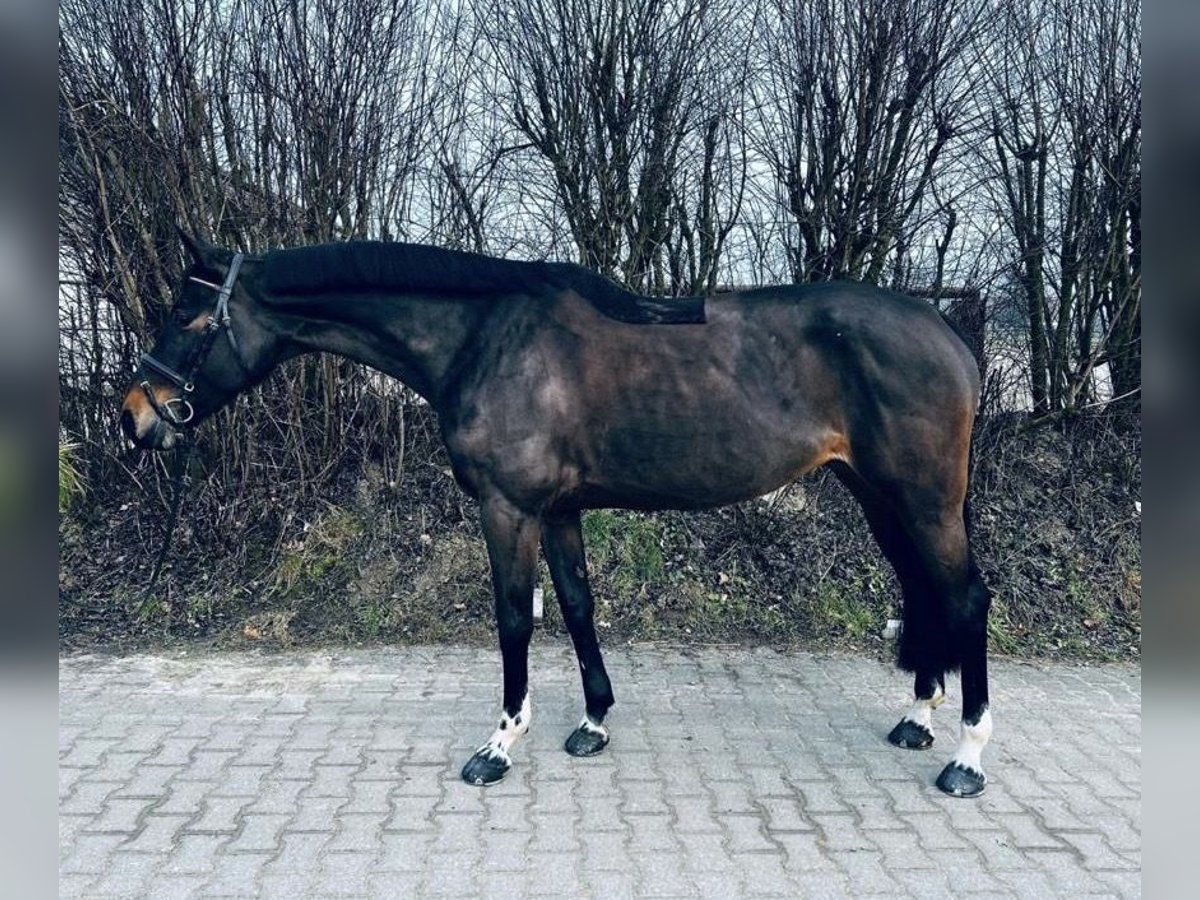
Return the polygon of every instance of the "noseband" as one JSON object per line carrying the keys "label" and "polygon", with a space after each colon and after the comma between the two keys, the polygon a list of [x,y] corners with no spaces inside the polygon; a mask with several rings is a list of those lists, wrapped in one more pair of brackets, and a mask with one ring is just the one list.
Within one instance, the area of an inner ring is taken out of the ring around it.
{"label": "noseband", "polygon": [[[218,291],[215,308],[209,316],[202,339],[193,349],[186,361],[184,375],[144,352],[139,362],[144,368],[148,368],[170,381],[184,394],[161,403],[155,397],[148,380],[141,381],[140,385],[150,404],[161,419],[176,427],[181,427],[191,422],[195,415],[193,407],[187,398],[194,390],[194,379],[209,355],[219,332],[225,331],[236,359],[241,365],[241,354],[232,326],[228,305],[244,256],[240,253],[234,255],[224,282],[221,286],[194,277],[190,279]],[[181,411],[176,411],[175,406],[181,407]]]}

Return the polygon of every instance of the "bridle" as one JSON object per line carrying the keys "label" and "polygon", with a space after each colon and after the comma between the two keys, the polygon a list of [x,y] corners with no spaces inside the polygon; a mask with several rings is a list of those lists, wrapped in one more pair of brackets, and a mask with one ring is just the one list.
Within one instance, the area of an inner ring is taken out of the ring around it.
{"label": "bridle", "polygon": [[[196,413],[187,397],[195,390],[194,380],[210,353],[219,333],[224,331],[228,338],[236,361],[245,370],[238,342],[233,330],[228,305],[244,256],[238,252],[233,258],[223,284],[218,285],[193,276],[188,279],[217,291],[217,302],[205,326],[203,338],[187,356],[183,375],[146,352],[141,356],[140,365],[164,377],[182,391],[184,395],[159,403],[147,379],[142,379],[140,386],[158,416],[178,431],[194,419]],[[172,503],[163,541],[142,599],[143,605],[149,601],[167,555],[183,497],[191,481],[188,471],[194,447],[194,441],[185,440],[182,451],[177,454],[172,489]],[[176,405],[186,409],[186,414],[175,412]]]}
{"label": "bridle", "polygon": [[[186,359],[183,375],[146,352],[141,355],[140,364],[165,378],[182,391],[182,395],[160,403],[155,396],[148,380],[144,379],[139,383],[150,404],[160,418],[176,428],[181,428],[193,420],[196,413],[187,397],[195,390],[195,377],[206,361],[216,341],[218,334],[224,331],[228,338],[236,360],[244,367],[229,313],[229,301],[245,254],[237,253],[233,258],[223,284],[219,285],[194,276],[188,279],[217,291],[216,305],[206,324],[202,340],[194,347]],[[176,412],[177,405],[187,412]]]}

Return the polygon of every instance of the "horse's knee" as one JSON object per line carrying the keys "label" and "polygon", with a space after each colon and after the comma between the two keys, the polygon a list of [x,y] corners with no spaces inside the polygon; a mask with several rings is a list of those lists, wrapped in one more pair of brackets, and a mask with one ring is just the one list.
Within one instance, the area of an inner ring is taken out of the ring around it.
{"label": "horse's knee", "polygon": [[527,609],[520,605],[509,603],[506,608],[497,611],[497,626],[502,647],[511,645],[516,646],[527,645],[532,636],[534,626],[532,609]]}
{"label": "horse's knee", "polygon": [[559,605],[567,628],[573,633],[578,629],[592,627],[594,619],[594,602],[590,596],[586,598],[578,598],[570,600],[563,600]]}

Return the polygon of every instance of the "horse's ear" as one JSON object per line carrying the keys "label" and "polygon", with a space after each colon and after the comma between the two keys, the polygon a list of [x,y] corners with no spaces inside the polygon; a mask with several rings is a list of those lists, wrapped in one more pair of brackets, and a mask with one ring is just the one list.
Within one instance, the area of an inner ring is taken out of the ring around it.
{"label": "horse's ear", "polygon": [[214,248],[202,240],[194,236],[177,224],[176,229],[183,244],[195,263],[202,265],[208,264],[212,258]]}

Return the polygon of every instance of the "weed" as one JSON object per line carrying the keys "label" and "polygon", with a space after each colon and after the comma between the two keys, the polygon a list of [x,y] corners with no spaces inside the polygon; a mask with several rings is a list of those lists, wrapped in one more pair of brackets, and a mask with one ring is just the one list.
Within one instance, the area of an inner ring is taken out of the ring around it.
{"label": "weed", "polygon": [[60,440],[58,447],[58,510],[60,515],[64,515],[87,493],[87,486],[84,478],[75,463],[74,456],[77,445]]}
{"label": "weed", "polygon": [[662,548],[664,535],[662,523],[656,516],[608,510],[598,510],[587,513],[583,521],[583,534],[592,568],[606,579],[619,594],[628,595],[640,592],[649,584],[661,579],[665,570],[665,560]]}
{"label": "weed", "polygon": [[605,568],[613,554],[617,533],[620,527],[619,515],[612,510],[602,509],[587,512],[582,518],[582,530],[584,542],[591,564],[598,569]]}
{"label": "weed", "polygon": [[380,598],[367,598],[355,608],[355,618],[365,634],[371,637],[378,637],[385,633],[392,624],[393,614],[389,604]]}
{"label": "weed", "polygon": [[363,523],[349,511],[332,504],[326,504],[326,511],[311,523],[307,523],[302,535],[288,544],[272,574],[269,593],[287,596],[304,590],[331,573],[346,556],[351,545],[363,532]]}
{"label": "weed", "polygon": [[987,621],[987,630],[989,649],[996,652],[1009,653],[1016,652],[1020,645],[1020,640],[1016,629],[1011,619],[1008,605],[1002,596],[993,595]]}
{"label": "weed", "polygon": [[863,604],[860,598],[865,594],[861,582],[856,579],[848,588],[828,579],[824,579],[818,585],[811,610],[813,619],[812,626],[819,633],[838,631],[853,639],[863,638],[872,632],[876,623],[877,613],[868,605]]}

